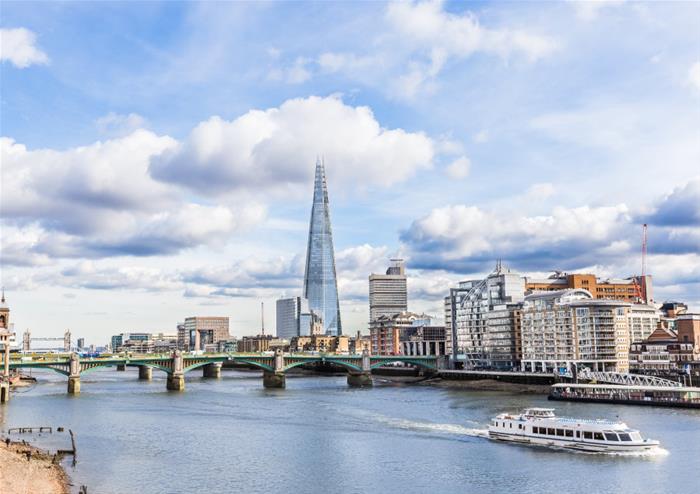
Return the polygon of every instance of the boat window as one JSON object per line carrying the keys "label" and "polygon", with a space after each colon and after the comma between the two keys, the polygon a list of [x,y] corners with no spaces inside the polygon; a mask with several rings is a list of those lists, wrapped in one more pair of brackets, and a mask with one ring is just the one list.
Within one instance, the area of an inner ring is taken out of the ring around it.
{"label": "boat window", "polygon": [[571,430],[567,430],[565,431],[566,437],[573,437],[573,432],[575,432]]}
{"label": "boat window", "polygon": [[555,435],[555,429],[551,428],[548,428],[547,430],[547,434],[550,435]]}
{"label": "boat window", "polygon": [[605,435],[606,440],[611,441],[617,441],[619,440],[616,434],[612,433],[607,433],[607,432],[603,435]]}
{"label": "boat window", "polygon": [[563,429],[556,429],[556,435],[559,436],[564,436],[565,434]]}
{"label": "boat window", "polygon": [[604,440],[603,434],[598,432],[595,432],[594,435],[594,439],[597,440]]}
{"label": "boat window", "polygon": [[581,435],[580,431],[576,431],[576,438],[580,438],[581,436]]}
{"label": "boat window", "polygon": [[623,441],[631,441],[631,438],[629,434],[625,433],[619,433],[620,440]]}
{"label": "boat window", "polygon": [[510,423],[509,422],[509,426],[512,430],[512,425],[514,424]]}
{"label": "boat window", "polygon": [[538,427],[533,427],[533,433],[537,434],[541,434],[545,432],[544,431],[540,431],[542,430]]}
{"label": "boat window", "polygon": [[641,436],[638,432],[634,432],[630,434],[632,440],[637,441],[641,441]]}
{"label": "boat window", "polygon": [[584,438],[587,439],[592,439],[592,432],[586,431],[584,431]]}
{"label": "boat window", "polygon": [[523,428],[522,424],[518,424],[518,428],[521,429]]}

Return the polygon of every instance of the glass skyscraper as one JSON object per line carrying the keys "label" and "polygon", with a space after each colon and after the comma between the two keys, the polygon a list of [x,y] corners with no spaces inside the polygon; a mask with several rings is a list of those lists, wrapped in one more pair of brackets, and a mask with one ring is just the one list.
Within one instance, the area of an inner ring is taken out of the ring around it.
{"label": "glass skyscraper", "polygon": [[327,187],[324,164],[317,159],[315,174],[314,194],[311,215],[304,281],[304,296],[308,301],[309,309],[322,319],[326,335],[342,335],[342,330],[338,297],[336,272]]}

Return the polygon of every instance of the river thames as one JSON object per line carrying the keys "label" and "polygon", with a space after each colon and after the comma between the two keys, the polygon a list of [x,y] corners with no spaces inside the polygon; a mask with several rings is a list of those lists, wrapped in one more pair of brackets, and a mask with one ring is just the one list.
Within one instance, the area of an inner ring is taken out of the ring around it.
{"label": "river thames", "polygon": [[[151,382],[138,381],[135,369],[120,372],[105,369],[83,376],[81,396],[67,396],[65,377],[47,373],[34,373],[42,382],[13,396],[12,402],[0,409],[1,428],[44,425],[70,428],[76,433],[78,453],[77,467],[66,467],[75,485],[87,484],[89,492],[112,494],[134,493],[323,492],[360,493],[368,492],[595,493],[688,493],[697,491],[700,450],[700,411],[591,404],[559,403],[553,405],[543,396],[466,390],[429,386],[378,383],[371,389],[348,388],[344,376],[289,376],[285,390],[265,390],[260,374],[223,370],[221,380],[207,380],[188,375],[185,393],[166,392],[164,374],[155,373]],[[529,406],[555,406],[559,415],[623,420],[647,437],[660,440],[665,452],[648,456],[619,456],[561,452],[492,442],[482,436],[490,417],[505,411],[516,411]]]}

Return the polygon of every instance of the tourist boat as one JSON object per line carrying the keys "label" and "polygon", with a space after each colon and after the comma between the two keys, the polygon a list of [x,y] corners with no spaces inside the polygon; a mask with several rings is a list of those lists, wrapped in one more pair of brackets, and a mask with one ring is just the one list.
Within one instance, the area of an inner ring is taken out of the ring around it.
{"label": "tourist boat", "polygon": [[643,439],[639,431],[629,428],[625,423],[603,420],[593,420],[558,417],[554,415],[554,409],[544,408],[530,408],[519,414],[501,414],[494,418],[488,428],[489,437],[494,440],[529,445],[541,446],[588,452],[632,452],[647,451],[658,447],[659,441]]}

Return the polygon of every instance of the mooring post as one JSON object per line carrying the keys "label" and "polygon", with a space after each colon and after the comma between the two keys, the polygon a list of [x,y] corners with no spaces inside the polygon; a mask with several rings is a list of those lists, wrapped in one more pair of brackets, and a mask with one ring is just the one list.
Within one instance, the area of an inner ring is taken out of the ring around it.
{"label": "mooring post", "polygon": [[70,362],[69,367],[70,371],[68,379],[68,394],[76,395],[80,393],[81,386],[80,385],[80,364],[79,357],[76,353],[72,353],[70,357]]}
{"label": "mooring post", "polygon": [[172,358],[172,373],[169,374],[167,379],[166,388],[173,391],[183,391],[185,388],[184,371],[182,354],[178,351],[174,351]]}
{"label": "mooring post", "polygon": [[284,371],[284,355],[281,349],[277,349],[274,356],[273,363],[274,372],[266,371],[263,372],[263,385],[267,388],[286,388],[286,377]]}

